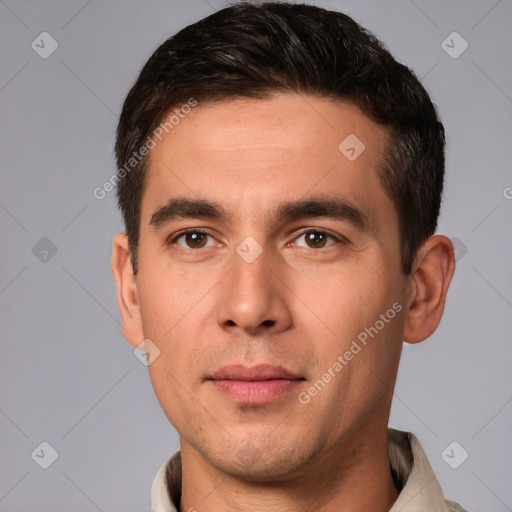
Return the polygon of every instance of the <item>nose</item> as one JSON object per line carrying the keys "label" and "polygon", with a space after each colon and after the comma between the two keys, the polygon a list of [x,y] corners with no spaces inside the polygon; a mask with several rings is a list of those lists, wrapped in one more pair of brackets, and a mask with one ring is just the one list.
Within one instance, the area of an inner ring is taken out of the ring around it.
{"label": "nose", "polygon": [[269,254],[265,250],[252,262],[247,261],[237,253],[233,253],[233,263],[234,267],[223,282],[218,298],[217,319],[219,326],[225,330],[238,330],[246,334],[257,335],[271,332],[273,334],[288,329],[292,323],[292,315],[289,307],[291,291],[285,284],[286,279],[283,273],[283,268],[279,264],[277,256]]}

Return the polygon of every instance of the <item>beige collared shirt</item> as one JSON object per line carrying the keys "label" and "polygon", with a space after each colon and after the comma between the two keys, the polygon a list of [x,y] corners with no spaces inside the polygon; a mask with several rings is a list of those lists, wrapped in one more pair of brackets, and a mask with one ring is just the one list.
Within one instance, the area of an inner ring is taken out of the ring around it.
{"label": "beige collared shirt", "polygon": [[[433,472],[426,455],[414,434],[388,428],[388,451],[393,475],[397,484],[401,489],[400,495],[389,512],[466,512],[461,506],[444,498],[441,488]],[[181,454],[178,450],[163,463],[153,482],[151,492],[151,507],[149,512],[178,512],[181,493]],[[167,485],[167,473],[169,473],[171,485]]]}

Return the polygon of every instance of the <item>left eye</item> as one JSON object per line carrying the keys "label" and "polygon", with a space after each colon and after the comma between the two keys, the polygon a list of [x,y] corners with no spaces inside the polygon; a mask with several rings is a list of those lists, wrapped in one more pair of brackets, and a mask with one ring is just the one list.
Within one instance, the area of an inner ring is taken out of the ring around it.
{"label": "left eye", "polygon": [[[318,249],[326,247],[333,244],[337,242],[336,238],[324,231],[311,229],[300,234],[295,240],[304,239],[306,245],[302,245],[298,244],[300,246],[314,249]],[[328,244],[328,239],[335,241],[330,244]]]}

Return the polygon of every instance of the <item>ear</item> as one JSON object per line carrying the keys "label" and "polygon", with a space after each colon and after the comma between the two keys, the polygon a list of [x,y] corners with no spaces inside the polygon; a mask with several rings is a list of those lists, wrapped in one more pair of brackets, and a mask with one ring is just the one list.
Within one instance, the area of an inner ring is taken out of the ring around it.
{"label": "ear", "polygon": [[410,291],[404,326],[403,339],[409,343],[415,343],[423,341],[435,332],[442,318],[448,289],[455,270],[455,254],[453,244],[449,238],[443,235],[433,235],[419,249],[413,265],[410,277]]}
{"label": "ear", "polygon": [[113,249],[111,263],[111,269],[116,283],[117,291],[117,299],[119,310],[121,315],[123,335],[128,342],[135,347],[139,345],[144,339],[137,288],[136,277],[133,271],[129,253],[128,238],[124,233],[117,233],[113,239]]}

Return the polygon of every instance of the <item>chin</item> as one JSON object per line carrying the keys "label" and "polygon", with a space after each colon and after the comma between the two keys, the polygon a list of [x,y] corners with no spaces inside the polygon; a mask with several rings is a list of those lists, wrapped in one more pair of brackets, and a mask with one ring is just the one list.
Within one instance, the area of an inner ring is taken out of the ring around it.
{"label": "chin", "polygon": [[219,459],[215,460],[210,459],[211,463],[223,472],[239,479],[249,482],[273,482],[289,480],[305,470],[305,461],[312,457],[304,452],[304,445],[300,453],[296,447],[286,447],[282,446],[270,448],[264,443],[260,446],[248,441],[238,447],[226,450]]}

